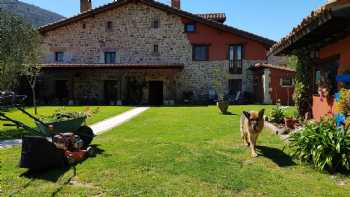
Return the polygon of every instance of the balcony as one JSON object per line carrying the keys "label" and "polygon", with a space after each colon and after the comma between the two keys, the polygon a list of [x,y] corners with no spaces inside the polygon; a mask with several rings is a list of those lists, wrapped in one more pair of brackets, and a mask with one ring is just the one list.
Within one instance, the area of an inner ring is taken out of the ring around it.
{"label": "balcony", "polygon": [[232,74],[242,74],[242,69],[243,61],[241,60],[229,60],[229,73]]}

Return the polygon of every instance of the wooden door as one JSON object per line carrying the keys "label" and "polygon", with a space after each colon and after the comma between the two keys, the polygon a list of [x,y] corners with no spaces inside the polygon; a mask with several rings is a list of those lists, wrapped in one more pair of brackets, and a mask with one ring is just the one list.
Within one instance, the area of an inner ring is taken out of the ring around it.
{"label": "wooden door", "polygon": [[152,105],[163,105],[163,82],[161,81],[150,81],[149,84],[149,104]]}

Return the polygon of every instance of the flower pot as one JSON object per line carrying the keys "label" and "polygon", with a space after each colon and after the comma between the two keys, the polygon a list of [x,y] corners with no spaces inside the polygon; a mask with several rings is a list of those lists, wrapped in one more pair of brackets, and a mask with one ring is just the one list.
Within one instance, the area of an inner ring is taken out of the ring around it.
{"label": "flower pot", "polygon": [[286,118],[284,119],[285,123],[285,127],[289,129],[295,129],[295,126],[297,122],[295,119],[291,118]]}
{"label": "flower pot", "polygon": [[228,113],[229,103],[230,102],[224,101],[219,101],[218,100],[217,105],[221,113],[226,114]]}

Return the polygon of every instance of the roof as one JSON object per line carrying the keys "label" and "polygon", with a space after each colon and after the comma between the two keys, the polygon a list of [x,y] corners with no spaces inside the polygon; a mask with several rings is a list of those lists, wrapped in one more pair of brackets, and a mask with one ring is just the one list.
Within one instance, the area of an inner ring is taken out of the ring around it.
{"label": "roof", "polygon": [[282,70],[290,72],[296,72],[295,69],[290,68],[285,65],[284,66],[280,65],[277,65],[267,64],[258,63],[256,64],[250,68],[252,70],[263,69],[267,68],[272,69]]}
{"label": "roof", "polygon": [[75,16],[65,19],[39,27],[39,32],[44,33],[55,29],[75,22],[86,18],[91,17],[108,10],[113,9],[131,2],[139,2],[164,11],[170,13],[201,23],[205,24],[214,28],[229,32],[243,37],[258,41],[268,47],[270,47],[276,42],[272,40],[267,38],[266,38],[229,26],[216,21],[207,19],[185,11],[178,9],[172,8],[172,7],[154,0],[118,0],[110,3],[85,12],[79,14]]}
{"label": "roof", "polygon": [[286,36],[272,46],[269,52],[269,55],[277,55],[286,48],[294,44],[299,40],[309,34],[316,29],[325,24],[335,17],[334,11],[338,10],[350,5],[350,0],[333,0],[322,6],[314,11],[309,15],[303,19],[301,23],[296,27]]}
{"label": "roof", "polygon": [[45,70],[51,69],[55,70],[60,69],[64,70],[69,69],[177,69],[181,70],[184,68],[184,64],[153,64],[155,65],[149,64],[62,64],[56,63],[58,64],[42,64],[42,69],[47,69]]}
{"label": "roof", "polygon": [[197,16],[199,16],[205,19],[216,21],[222,23],[224,23],[226,21],[226,17],[225,13],[207,13],[205,14],[197,14]]}

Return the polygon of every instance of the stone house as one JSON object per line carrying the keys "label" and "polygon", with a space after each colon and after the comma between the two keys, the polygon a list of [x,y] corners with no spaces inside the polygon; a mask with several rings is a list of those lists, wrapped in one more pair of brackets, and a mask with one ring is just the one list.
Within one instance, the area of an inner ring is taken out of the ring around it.
{"label": "stone house", "polygon": [[42,56],[43,72],[40,81],[40,97],[43,102],[64,102],[78,104],[90,103],[121,104],[151,104],[155,105],[181,103],[183,102],[206,103],[217,95],[223,95],[232,92],[242,91],[253,92],[253,76],[249,68],[257,63],[267,62],[266,52],[273,45],[274,41],[224,24],[226,18],[225,14],[194,14],[181,10],[180,0],[172,0],[170,6],[151,0],[118,0],[92,10],[91,0],[81,0],[81,11],[78,15],[38,28],[43,37],[42,47],[44,52]]}

